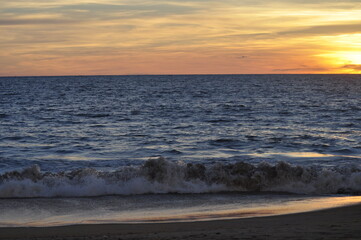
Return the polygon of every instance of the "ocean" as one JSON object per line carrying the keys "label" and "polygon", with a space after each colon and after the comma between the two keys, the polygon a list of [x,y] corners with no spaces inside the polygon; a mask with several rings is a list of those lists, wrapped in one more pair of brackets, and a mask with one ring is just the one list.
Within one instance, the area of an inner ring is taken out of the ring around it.
{"label": "ocean", "polygon": [[0,226],[46,226],[87,223],[181,221],[193,221],[268,215],[311,210],[342,205],[361,201],[361,75],[149,75],[139,76],[75,76],[53,77],[0,77],[0,206]]}

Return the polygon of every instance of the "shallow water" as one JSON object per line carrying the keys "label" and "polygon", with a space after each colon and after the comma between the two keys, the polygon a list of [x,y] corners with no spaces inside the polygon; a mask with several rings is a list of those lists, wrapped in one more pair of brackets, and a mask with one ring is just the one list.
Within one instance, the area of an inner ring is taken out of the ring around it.
{"label": "shallow water", "polygon": [[37,226],[52,226],[76,224],[126,223],[173,222],[202,221],[266,216],[295,213],[344,206],[361,202],[361,197],[340,196],[336,197],[316,196],[305,196],[282,194],[267,194],[218,193],[216,194],[203,194],[199,195],[189,194],[148,195],[118,196],[110,196],[91,198],[59,198],[27,199],[9,199],[0,201],[0,208],[4,210],[0,216],[0,227]]}

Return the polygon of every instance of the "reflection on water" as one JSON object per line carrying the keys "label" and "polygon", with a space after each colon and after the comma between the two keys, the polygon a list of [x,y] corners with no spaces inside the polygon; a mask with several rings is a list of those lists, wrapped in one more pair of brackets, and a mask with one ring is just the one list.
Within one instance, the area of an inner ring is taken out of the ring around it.
{"label": "reflection on water", "polygon": [[[281,202],[271,202],[271,203],[259,206],[252,206],[248,207],[231,205],[233,206],[214,206],[208,209],[183,209],[176,211],[169,209],[162,212],[162,216],[156,216],[147,217],[146,215],[127,218],[126,219],[118,218],[111,219],[103,222],[135,222],[139,223],[146,222],[158,222],[199,221],[243,218],[254,217],[270,216],[312,211],[338,207],[361,203],[361,197],[355,196],[357,197],[335,197],[303,199]],[[86,223],[98,223],[98,221],[91,220]]]}
{"label": "reflection on water", "polygon": [[361,203],[361,196],[336,197],[292,195],[284,194],[239,194],[188,194],[128,196],[114,196],[94,198],[63,198],[41,199],[0,199],[0,206],[2,212],[0,219],[0,226],[50,226],[76,224],[97,223],[129,223],[195,221],[229,219],[266,216],[303,212]]}
{"label": "reflection on water", "polygon": [[112,76],[42,77],[2,78],[0,82],[0,102],[2,103],[0,111],[0,172],[15,170],[38,164],[43,171],[65,171],[87,167],[110,170],[119,167],[142,164],[142,160],[162,156],[171,160],[195,163],[245,161],[250,163],[285,161],[295,164],[304,165],[318,164],[326,167],[344,164],[356,164],[361,155],[360,141],[361,131],[361,82],[358,76],[342,75],[191,75],[187,76]]}
{"label": "reflection on water", "polygon": [[256,153],[246,154],[248,155],[256,157],[273,157],[282,156],[294,158],[326,158],[337,157],[356,158],[361,158],[361,156],[347,155],[324,154],[323,153],[311,152],[268,152],[266,153]]}

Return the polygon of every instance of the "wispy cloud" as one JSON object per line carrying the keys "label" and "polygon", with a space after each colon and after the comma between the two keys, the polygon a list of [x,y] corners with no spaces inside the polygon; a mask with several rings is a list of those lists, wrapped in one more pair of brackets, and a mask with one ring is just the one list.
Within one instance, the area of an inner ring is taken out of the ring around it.
{"label": "wispy cloud", "polygon": [[287,31],[279,32],[276,34],[283,35],[329,35],[344,34],[348,34],[361,33],[361,21],[356,21],[358,22],[353,22],[341,24],[321,25],[312,26],[308,27],[291,30]]}
{"label": "wispy cloud", "polygon": [[37,19],[29,18],[16,18],[10,19],[12,18],[5,19],[1,19],[0,17],[0,25],[45,25],[64,24],[72,24],[80,22],[81,21],[73,19],[53,18],[41,18]]}
{"label": "wispy cloud", "polygon": [[[79,69],[85,73],[112,71],[120,73],[125,69],[139,73],[180,71],[184,73],[188,71],[209,73],[282,72],[321,72],[331,70],[349,72],[353,69],[359,69],[349,60],[335,61],[335,66],[328,66],[320,55],[336,51],[359,51],[358,36],[349,37],[349,35],[361,33],[361,7],[359,0],[348,0],[344,1],[330,0],[313,1],[309,0],[226,0],[222,1],[212,0],[100,0],[96,1],[84,0],[14,0],[1,2],[0,11],[0,49],[1,75],[18,70],[22,73],[29,72],[36,76],[36,72],[65,73]],[[12,64],[5,64],[10,58]]]}
{"label": "wispy cloud", "polygon": [[347,64],[341,67],[345,69],[350,69],[354,70],[361,71],[361,64]]}
{"label": "wispy cloud", "polygon": [[323,72],[331,70],[327,68],[317,67],[298,67],[300,68],[295,68],[273,69],[274,72],[305,72]]}
{"label": "wispy cloud", "polygon": [[[189,6],[185,5],[164,3],[160,4],[153,3],[151,4],[116,4],[88,3],[62,4],[59,1],[59,5],[52,5],[41,7],[36,7],[32,6],[28,7],[21,7],[1,8],[0,13],[6,14],[10,14],[14,16],[29,16],[41,14],[52,14],[60,15],[67,19],[84,19],[91,20],[95,19],[99,20],[102,19],[106,20],[113,19],[121,19],[159,17],[163,17],[171,15],[182,15],[193,14],[201,8],[194,6]],[[12,22],[8,23],[12,25]]]}

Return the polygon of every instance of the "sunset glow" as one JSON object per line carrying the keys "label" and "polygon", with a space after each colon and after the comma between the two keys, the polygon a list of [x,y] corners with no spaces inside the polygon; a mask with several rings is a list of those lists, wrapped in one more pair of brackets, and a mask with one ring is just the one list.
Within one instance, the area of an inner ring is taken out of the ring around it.
{"label": "sunset glow", "polygon": [[282,0],[272,1],[237,1],[231,0],[219,1],[175,0],[165,1],[143,0],[107,0],[91,1],[87,0],[31,1],[14,0],[3,2],[0,7],[0,47],[0,76],[35,75],[85,75],[118,74],[227,74],[250,73],[361,73],[361,2],[349,0],[341,2],[332,0],[310,1]]}
{"label": "sunset glow", "polygon": [[350,61],[353,64],[361,64],[361,52],[353,52],[349,53],[345,53],[344,56],[345,59]]}

